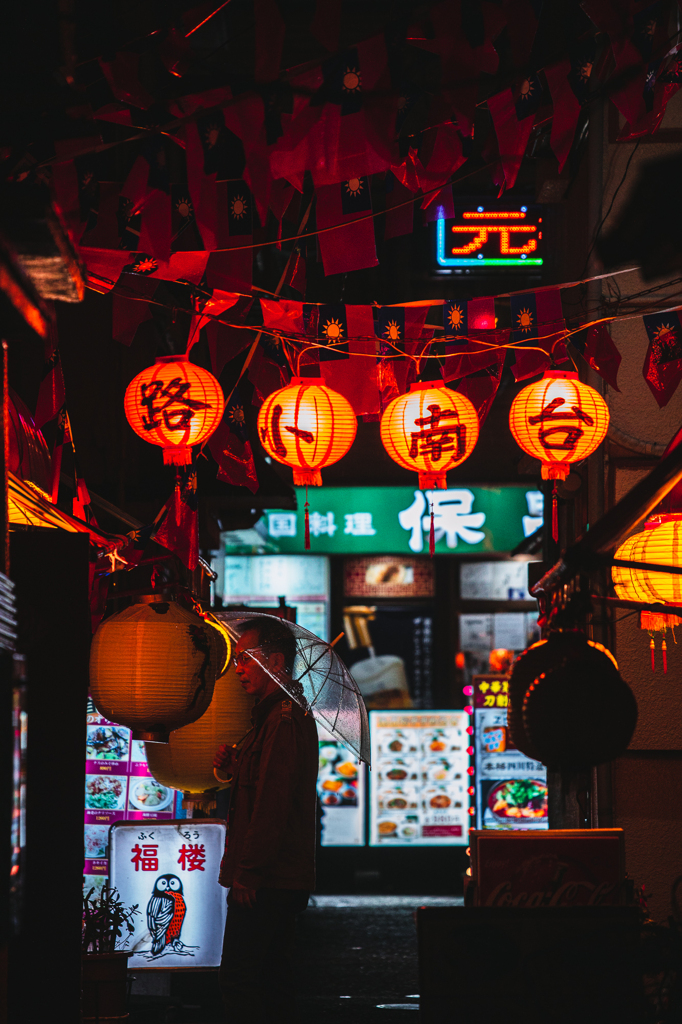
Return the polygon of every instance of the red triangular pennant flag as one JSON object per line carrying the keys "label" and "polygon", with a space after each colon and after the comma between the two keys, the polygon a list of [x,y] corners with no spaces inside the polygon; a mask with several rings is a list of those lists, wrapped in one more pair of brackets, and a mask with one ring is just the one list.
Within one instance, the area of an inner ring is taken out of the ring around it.
{"label": "red triangular pennant flag", "polygon": [[175,554],[189,570],[195,569],[198,563],[199,548],[198,529],[198,505],[196,469],[192,466],[178,468],[174,493],[166,504],[163,516],[154,536],[155,541]]}

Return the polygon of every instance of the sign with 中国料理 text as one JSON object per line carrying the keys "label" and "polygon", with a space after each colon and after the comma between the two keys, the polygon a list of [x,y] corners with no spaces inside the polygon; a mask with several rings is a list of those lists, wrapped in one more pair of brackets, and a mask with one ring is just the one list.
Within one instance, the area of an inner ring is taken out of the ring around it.
{"label": "sign with \u4e2d\u56fd\u6599\u7406 text", "polygon": [[[542,522],[537,516],[537,491],[526,486],[506,485],[502,486],[460,486],[437,490],[423,490],[411,487],[325,487],[308,489],[311,554],[357,554],[390,553],[411,555],[428,554],[431,510],[434,517],[436,554],[471,554],[479,552],[509,552]],[[297,487],[298,511],[267,510],[257,527],[268,550],[274,553],[304,553],[306,491]]]}

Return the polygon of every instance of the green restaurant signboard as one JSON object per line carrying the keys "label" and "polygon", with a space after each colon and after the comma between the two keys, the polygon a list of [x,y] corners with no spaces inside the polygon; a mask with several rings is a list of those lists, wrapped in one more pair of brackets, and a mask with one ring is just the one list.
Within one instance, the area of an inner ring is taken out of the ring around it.
{"label": "green restaurant signboard", "polygon": [[[308,489],[311,554],[427,554],[429,547],[430,515],[433,506],[436,549],[437,554],[470,554],[482,552],[508,552],[542,524],[542,493],[524,485],[461,487],[424,491],[406,487],[325,487]],[[305,488],[297,488],[298,511],[267,510],[254,529],[223,533],[226,554],[303,553]]]}

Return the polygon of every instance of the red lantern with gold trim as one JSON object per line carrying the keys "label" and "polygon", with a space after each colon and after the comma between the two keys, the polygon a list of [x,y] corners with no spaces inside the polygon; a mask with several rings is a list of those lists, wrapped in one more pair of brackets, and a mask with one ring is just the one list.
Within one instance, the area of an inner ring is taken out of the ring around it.
{"label": "red lantern with gold trim", "polygon": [[420,489],[447,488],[446,473],[463,462],[472,452],[479,436],[479,420],[473,404],[465,396],[430,381],[412,384],[408,393],[393,400],[384,411],[381,421],[381,438],[386,451],[394,461],[405,468],[418,472]]}
{"label": "red lantern with gold trim", "polygon": [[126,416],[133,430],[144,440],[163,447],[164,463],[178,466],[190,464],[192,460],[192,447],[205,441],[219,425],[224,411],[224,398],[220,384],[210,372],[190,362],[187,356],[159,357],[155,363],[136,376],[126,390],[124,402]]}
{"label": "red lantern with gold trim", "polygon": [[258,418],[258,434],[264,448],[275,460],[293,468],[294,484],[298,486],[322,485],[321,469],[340,460],[350,449],[357,433],[357,420],[350,403],[340,394],[313,378],[294,377],[289,385],[271,394],[262,405]]}
{"label": "red lantern with gold trim", "polygon": [[519,446],[529,455],[542,462],[542,479],[564,480],[570,472],[570,463],[581,461],[594,452],[606,435],[609,423],[609,410],[602,396],[595,389],[579,381],[577,373],[549,369],[542,379],[524,388],[513,401],[510,412],[510,429]]}

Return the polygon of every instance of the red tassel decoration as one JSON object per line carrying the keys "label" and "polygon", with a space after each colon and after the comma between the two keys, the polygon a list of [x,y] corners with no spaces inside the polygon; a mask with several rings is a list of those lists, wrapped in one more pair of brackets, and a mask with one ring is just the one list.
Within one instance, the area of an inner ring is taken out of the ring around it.
{"label": "red tassel decoration", "polygon": [[651,657],[651,665],[652,673],[655,672],[655,643],[653,637],[650,639]]}
{"label": "red tassel decoration", "polygon": [[667,673],[667,646],[666,641],[664,636],[662,643],[662,649],[663,669],[664,673]]}
{"label": "red tassel decoration", "polygon": [[433,503],[431,504],[430,521],[429,546],[429,551],[430,557],[433,557],[435,553],[435,535],[434,512]]}
{"label": "red tassel decoration", "polygon": [[552,534],[554,542],[558,544],[558,515],[557,492],[557,486],[555,481],[553,489],[552,502]]}
{"label": "red tassel decoration", "polygon": [[306,489],[305,516],[304,541],[304,550],[309,551],[311,546],[310,541],[309,509],[309,504],[307,498],[307,485]]}

